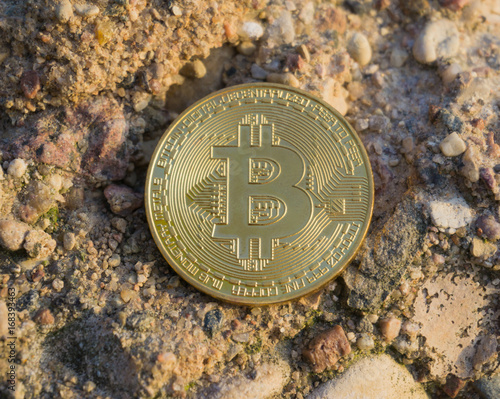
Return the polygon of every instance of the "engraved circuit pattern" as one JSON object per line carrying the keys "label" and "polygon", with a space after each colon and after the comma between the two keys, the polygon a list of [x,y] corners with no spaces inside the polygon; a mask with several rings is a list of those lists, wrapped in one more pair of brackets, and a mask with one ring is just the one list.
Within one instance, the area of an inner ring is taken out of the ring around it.
{"label": "engraved circuit pattern", "polygon": [[319,100],[301,91],[278,85],[261,84],[257,86],[245,85],[224,90],[193,106],[175,122],[160,142],[148,174],[148,216],[155,240],[171,265],[185,278],[200,289],[227,300],[240,303],[272,303],[291,299],[316,289],[342,270],[353,256],[366,234],[373,206],[373,184],[369,162],[359,139],[342,117]]}

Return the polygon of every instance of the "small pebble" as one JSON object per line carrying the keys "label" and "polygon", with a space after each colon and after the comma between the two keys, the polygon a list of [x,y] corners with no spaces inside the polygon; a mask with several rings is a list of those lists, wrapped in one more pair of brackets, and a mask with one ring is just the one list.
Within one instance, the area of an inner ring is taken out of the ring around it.
{"label": "small pebble", "polygon": [[7,170],[7,173],[11,176],[18,178],[22,177],[25,173],[27,168],[27,164],[26,163],[23,159],[17,158],[10,162],[9,166]]}
{"label": "small pebble", "polygon": [[447,59],[452,57],[459,51],[459,42],[458,31],[454,23],[454,22],[445,19],[428,23],[419,35],[413,46],[413,54],[416,60],[423,64],[428,64],[432,63],[438,59]]}
{"label": "small pebble", "polygon": [[54,317],[49,309],[41,309],[34,315],[33,319],[37,324],[46,325],[52,325],[55,321]]}
{"label": "small pebble", "polygon": [[59,22],[64,23],[68,22],[73,16],[73,7],[70,1],[68,0],[60,0],[56,5],[56,9],[55,9],[57,20],[58,18]]}
{"label": "small pebble", "polygon": [[248,21],[243,24],[239,33],[239,35],[242,40],[256,40],[260,39],[263,35],[264,34],[264,30],[262,26],[257,22],[252,21]]}
{"label": "small pebble", "polygon": [[460,136],[455,132],[453,132],[446,137],[440,144],[439,146],[442,152],[445,156],[452,157],[457,156],[465,152],[467,148],[466,144]]}
{"label": "small pebble", "polygon": [[206,75],[207,71],[205,66],[201,60],[196,60],[192,62],[189,62],[180,70],[180,74],[184,76],[189,78],[198,79],[202,78]]}
{"label": "small pebble", "polygon": [[301,45],[297,47],[297,52],[305,61],[309,63],[311,60],[310,52],[309,51],[306,45],[302,44]]}
{"label": "small pebble", "polygon": [[474,257],[486,259],[494,255],[497,251],[497,247],[494,243],[486,242],[478,237],[474,237],[472,241],[471,249],[471,253]]}
{"label": "small pebble", "polygon": [[250,335],[248,332],[244,332],[242,333],[233,333],[231,337],[235,342],[244,343],[248,342],[250,337]]}
{"label": "small pebble", "polygon": [[494,217],[490,216],[480,216],[476,222],[476,227],[482,230],[482,235],[490,241],[496,241],[500,239],[500,223],[497,222]]}
{"label": "small pebble", "polygon": [[397,45],[396,47],[394,47],[391,53],[390,59],[390,63],[391,67],[398,68],[402,67],[408,58],[408,52]]}
{"label": "small pebble", "polygon": [[243,41],[245,42],[241,42],[237,47],[237,51],[241,54],[246,56],[250,56],[254,53],[256,49],[256,45],[253,43],[249,41]]}
{"label": "small pebble", "polygon": [[379,320],[379,328],[382,335],[386,342],[390,342],[391,341],[398,336],[401,328],[401,321],[394,317],[390,317]]}
{"label": "small pebble", "polygon": [[462,72],[462,69],[459,64],[455,63],[452,63],[452,64],[446,67],[440,74],[442,80],[445,85],[447,86],[453,82],[460,72]]}
{"label": "small pebble", "polygon": [[64,281],[58,278],[57,278],[53,280],[52,285],[53,289],[59,292],[60,291],[64,288]]}
{"label": "small pebble", "polygon": [[351,37],[347,44],[347,50],[349,54],[360,66],[364,66],[368,64],[372,57],[372,50],[367,38],[362,33],[356,32]]}
{"label": "small pebble", "polygon": [[125,289],[120,292],[120,296],[123,301],[123,302],[127,303],[133,298],[136,296],[136,292],[132,290],[128,289]]}
{"label": "small pebble", "polygon": [[272,83],[277,83],[291,86],[297,88],[301,85],[300,84],[298,80],[293,74],[289,73],[269,73],[267,76],[266,81]]}
{"label": "small pebble", "polygon": [[480,178],[480,172],[479,167],[477,161],[478,157],[477,156],[476,151],[473,147],[469,147],[465,152],[462,158],[462,161],[464,165],[461,170],[461,172],[469,181],[473,182],[477,182]]}
{"label": "small pebble", "polygon": [[269,28],[270,36],[277,44],[291,44],[295,39],[295,29],[293,19],[291,13],[288,11],[283,11],[280,15]]}
{"label": "small pebble", "polygon": [[96,384],[94,382],[90,381],[86,381],[83,385],[83,389],[86,393],[90,393],[96,388]]}
{"label": "small pebble", "polygon": [[113,268],[118,266],[119,265],[121,261],[121,257],[119,255],[115,254],[113,254],[108,260],[108,266]]}
{"label": "small pebble", "polygon": [[361,338],[358,338],[356,342],[356,346],[361,350],[369,350],[374,348],[375,344],[373,339],[370,335],[366,333],[362,333],[360,337]]}
{"label": "small pebble", "polygon": [[269,73],[261,67],[258,65],[254,63],[251,67],[251,73],[253,78],[259,80],[265,80],[267,77]]}
{"label": "small pebble", "polygon": [[89,17],[93,16],[98,15],[100,11],[98,7],[94,5],[90,4],[74,4],[74,9],[78,15],[79,15],[86,18]]}
{"label": "small pebble", "polygon": [[171,11],[173,15],[179,17],[177,16],[182,16],[182,10],[177,5],[173,5],[175,6],[171,7]]}
{"label": "small pebble", "polygon": [[409,321],[405,321],[402,325],[401,329],[401,333],[405,334],[406,335],[411,339],[409,340],[414,340],[420,330],[420,326],[417,324]]}
{"label": "small pebble", "polygon": [[24,72],[20,80],[21,88],[26,98],[31,99],[35,98],[40,88],[40,80],[39,76],[37,72],[33,70]]}
{"label": "small pebble", "polygon": [[63,245],[65,249],[65,250],[70,251],[75,247],[76,242],[76,238],[74,233],[70,232],[66,232],[63,237]]}

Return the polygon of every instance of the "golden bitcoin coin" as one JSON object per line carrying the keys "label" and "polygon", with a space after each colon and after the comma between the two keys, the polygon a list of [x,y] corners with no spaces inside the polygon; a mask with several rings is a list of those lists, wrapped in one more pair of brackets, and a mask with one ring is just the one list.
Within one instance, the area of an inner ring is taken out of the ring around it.
{"label": "golden bitcoin coin", "polygon": [[259,83],[231,87],[212,94],[191,106],[174,121],[160,140],[150,162],[146,185],[146,211],[151,232],[158,247],[170,265],[183,279],[207,294],[234,303],[252,305],[268,304],[292,300],[318,289],[342,271],[354,256],[366,234],[372,214],[374,193],[371,167],[363,145],[352,127],[333,107],[304,91],[281,85]]}

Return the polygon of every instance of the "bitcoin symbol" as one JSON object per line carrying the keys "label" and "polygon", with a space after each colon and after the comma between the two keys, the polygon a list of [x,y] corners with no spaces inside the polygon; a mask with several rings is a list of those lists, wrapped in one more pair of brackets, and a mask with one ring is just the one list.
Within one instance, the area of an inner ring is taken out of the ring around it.
{"label": "bitcoin symbol", "polygon": [[212,158],[220,158],[227,159],[228,167],[227,186],[228,194],[226,224],[215,224],[212,236],[216,238],[237,240],[237,259],[250,259],[250,240],[259,242],[259,259],[273,259],[273,240],[291,236],[301,231],[307,224],[312,214],[313,205],[308,193],[297,185],[303,178],[305,167],[303,160],[294,150],[273,143],[273,125],[268,123],[261,115],[248,115],[238,126],[238,145],[232,146],[212,147]]}

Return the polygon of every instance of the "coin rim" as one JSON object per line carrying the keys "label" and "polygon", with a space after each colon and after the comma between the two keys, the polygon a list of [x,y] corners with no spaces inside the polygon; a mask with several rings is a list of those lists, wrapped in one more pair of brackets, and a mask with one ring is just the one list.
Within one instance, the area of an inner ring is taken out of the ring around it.
{"label": "coin rim", "polygon": [[[320,98],[304,90],[281,84],[264,82],[260,83],[249,83],[231,86],[214,92],[197,101],[184,110],[169,126],[160,138],[150,159],[145,184],[145,206],[149,229],[157,247],[171,268],[185,281],[202,292],[212,297],[232,304],[250,306],[262,306],[288,303],[317,292],[323,288],[342,273],[352,261],[362,246],[367,234],[372,220],[375,196],[373,174],[370,161],[364,145],[355,129],[349,123],[335,108]],[[155,228],[150,205],[151,199],[150,195],[152,174],[156,163],[152,162],[157,156],[164,143],[183,118],[193,109],[201,104],[225,93],[258,87],[275,88],[294,92],[318,102],[323,106],[328,109],[342,122],[349,128],[351,133],[358,143],[368,169],[368,181],[371,197],[369,205],[369,219],[365,226],[360,243],[350,257],[346,259],[343,267],[325,281],[317,285],[312,284],[308,289],[299,292],[294,296],[283,299],[264,301],[252,301],[252,297],[248,298],[244,297],[237,300],[232,295],[212,291],[194,279],[190,280],[188,275],[184,271],[167,252]]]}

